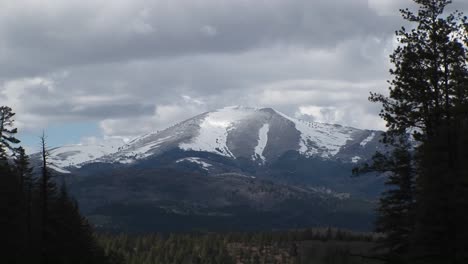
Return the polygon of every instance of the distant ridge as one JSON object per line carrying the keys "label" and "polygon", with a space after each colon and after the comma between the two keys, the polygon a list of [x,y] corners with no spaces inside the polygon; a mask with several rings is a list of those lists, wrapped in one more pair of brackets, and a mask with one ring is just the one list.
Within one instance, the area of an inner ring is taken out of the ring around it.
{"label": "distant ridge", "polygon": [[133,164],[146,159],[157,156],[174,149],[179,149],[185,151],[208,152],[231,159],[248,159],[260,166],[270,163],[288,151],[296,151],[305,157],[317,157],[328,160],[333,159],[339,159],[344,162],[355,163],[369,159],[376,150],[384,148],[379,142],[381,131],[365,130],[337,125],[306,121],[293,118],[271,108],[256,108],[237,106],[231,106],[198,115],[161,131],[145,134],[125,144],[107,143],[92,145],[71,145],[55,148],[50,151],[52,161],[56,170],[63,173],[69,172],[86,164],[97,163]]}

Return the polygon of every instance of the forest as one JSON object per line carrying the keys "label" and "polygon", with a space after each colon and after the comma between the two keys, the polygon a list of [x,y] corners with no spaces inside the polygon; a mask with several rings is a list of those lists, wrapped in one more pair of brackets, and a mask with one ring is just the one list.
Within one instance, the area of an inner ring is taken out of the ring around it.
{"label": "forest", "polygon": [[227,263],[243,263],[248,264],[273,263],[321,263],[325,264],[340,263],[383,263],[378,260],[367,258],[379,237],[374,234],[353,232],[329,228],[262,232],[212,233],[135,235],[121,234],[99,234],[98,239],[108,255],[114,259],[126,263]]}
{"label": "forest", "polygon": [[376,153],[372,161],[354,168],[353,173],[357,176],[371,172],[379,172],[386,176],[388,188],[380,197],[374,233],[364,234],[330,228],[246,233],[138,234],[118,234],[98,233],[80,212],[78,204],[68,192],[66,183],[55,177],[48,160],[47,136],[40,137],[41,164],[33,167],[17,136],[14,110],[7,106],[0,106],[0,226],[3,242],[0,252],[0,262],[5,263],[242,263],[405,263],[417,264],[468,263],[468,149],[468,19],[459,11],[447,12],[451,0],[413,0],[420,8],[415,12],[405,9],[401,10],[402,17],[410,26],[395,31],[399,45],[390,57],[392,64],[388,95],[371,93],[369,100],[383,106],[380,115],[388,127],[383,140],[392,150],[388,153]]}

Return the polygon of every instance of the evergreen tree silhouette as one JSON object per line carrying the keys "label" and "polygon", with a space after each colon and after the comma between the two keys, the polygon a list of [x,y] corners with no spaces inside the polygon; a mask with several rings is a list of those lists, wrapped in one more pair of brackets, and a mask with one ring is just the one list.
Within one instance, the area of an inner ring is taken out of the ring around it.
{"label": "evergreen tree silhouette", "polygon": [[[409,137],[416,148],[409,163],[404,153],[402,160],[396,160],[396,166],[410,164],[415,168],[415,185],[414,206],[394,207],[389,201],[393,193],[387,193],[383,198],[385,203],[381,204],[380,230],[388,234],[395,234],[396,228],[391,226],[393,215],[403,209],[413,216],[414,228],[407,234],[400,233],[397,237],[407,241],[403,247],[389,248],[391,253],[408,252],[404,258],[392,262],[397,263],[406,259],[411,263],[466,263],[468,259],[468,241],[462,238],[467,236],[465,211],[468,192],[466,186],[466,146],[461,146],[465,141],[468,118],[468,104],[467,33],[467,19],[458,11],[446,15],[446,7],[453,1],[447,0],[413,0],[420,7],[415,14],[408,9],[401,10],[403,18],[415,26],[409,30],[402,28],[396,32],[400,45],[390,57],[394,67],[390,72],[394,78],[390,81],[390,92],[388,97],[378,94],[371,94],[370,100],[384,105],[380,116],[387,122],[388,129],[383,142],[400,149],[399,140]],[[393,195],[411,197],[410,193],[406,193],[404,186],[410,186],[410,181],[403,185],[397,184],[397,189]],[[404,182],[404,177],[400,177],[393,182]]]}

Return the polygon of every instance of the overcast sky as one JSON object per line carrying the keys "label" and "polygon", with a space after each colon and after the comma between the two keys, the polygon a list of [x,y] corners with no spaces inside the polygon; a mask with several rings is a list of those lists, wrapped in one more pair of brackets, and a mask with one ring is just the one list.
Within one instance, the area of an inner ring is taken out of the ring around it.
{"label": "overcast sky", "polygon": [[[51,145],[85,142],[101,138],[134,136],[163,128],[200,113],[229,105],[272,107],[292,116],[307,118],[321,122],[335,123],[361,128],[384,129],[384,124],[378,117],[379,106],[366,101],[370,91],[386,93],[387,88],[388,70],[390,66],[388,56],[395,46],[394,32],[403,22],[397,10],[411,5],[411,0],[158,0],[154,1],[132,0],[0,0],[0,105],[10,105],[17,114],[17,125],[21,131],[21,136],[28,148],[33,148],[43,128],[48,134]],[[454,6],[462,10],[468,10],[468,1],[456,0]]]}

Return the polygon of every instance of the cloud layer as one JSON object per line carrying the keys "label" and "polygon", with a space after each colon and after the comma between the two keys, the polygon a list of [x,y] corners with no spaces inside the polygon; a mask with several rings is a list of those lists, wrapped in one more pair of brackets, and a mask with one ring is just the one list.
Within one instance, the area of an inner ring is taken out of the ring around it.
{"label": "cloud layer", "polygon": [[[333,0],[321,1],[299,0],[203,0],[151,1],[135,0],[95,1],[23,0],[2,2],[0,8],[0,102],[13,107],[18,114],[18,125],[23,131],[34,133],[53,124],[68,122],[96,122],[104,136],[132,136],[162,128],[204,111],[233,104],[274,107],[288,114],[324,122],[332,122],[364,128],[383,128],[383,124],[377,115],[379,107],[366,101],[369,91],[386,92],[388,77],[388,56],[395,46],[393,32],[403,24],[396,9],[411,5],[410,0]],[[467,4],[456,1],[454,7],[468,11]]]}

